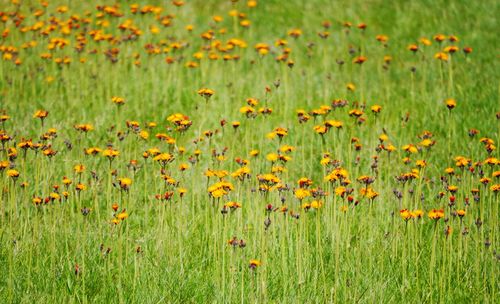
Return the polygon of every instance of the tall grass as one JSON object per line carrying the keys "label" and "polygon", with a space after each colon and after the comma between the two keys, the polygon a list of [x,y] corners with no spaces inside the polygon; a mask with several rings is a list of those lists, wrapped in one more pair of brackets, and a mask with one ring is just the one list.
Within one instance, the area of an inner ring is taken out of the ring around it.
{"label": "tall grass", "polygon": [[[0,302],[81,303],[97,302],[196,303],[216,302],[241,303],[409,302],[494,303],[500,294],[499,165],[497,144],[500,140],[498,70],[495,1],[468,2],[456,1],[393,1],[390,6],[382,1],[268,1],[249,8],[246,1],[190,1],[178,7],[167,1],[138,2],[140,11],[148,3],[164,9],[155,13],[132,13],[128,3],[119,5],[121,17],[99,16],[98,2],[50,1],[45,9],[40,3],[1,1],[0,107],[2,118],[0,234]],[[220,197],[208,194],[209,187],[220,181],[232,183],[233,189]],[[167,117],[180,112],[193,124],[183,133]],[[117,28],[129,18],[142,33],[125,42],[131,31]],[[250,97],[260,101],[250,118],[239,111]],[[314,130],[330,120],[342,122],[342,128],[331,127],[323,136]],[[452,44],[459,48],[444,61],[434,55]],[[48,50],[52,38],[66,38],[68,46]],[[175,158],[163,167],[152,148]],[[261,175],[270,174],[280,181],[268,190]],[[76,52],[77,36],[82,32],[86,39],[84,51]],[[92,30],[111,35],[109,41],[94,41]],[[250,176],[242,180],[230,175],[247,166]],[[227,47],[231,37],[243,41],[246,46]],[[341,167],[347,176],[324,179]],[[206,99],[197,93],[204,87],[215,93]],[[103,154],[109,147],[120,152],[114,159]],[[159,17],[171,16],[171,26],[162,27]],[[77,131],[77,124],[91,124],[93,131]],[[64,29],[71,17],[77,26],[67,34]],[[45,119],[32,117],[37,110],[49,111]],[[302,109],[309,120],[300,124],[297,111]],[[270,51],[259,53],[254,47],[264,42]],[[92,146],[102,150],[94,156],[83,152]],[[215,37],[209,41],[199,36],[210,29]],[[288,47],[291,51],[282,63],[276,60]],[[346,106],[334,108],[333,100],[347,100]],[[30,139],[41,147],[21,148]],[[241,208],[222,207],[229,202],[241,203]],[[207,176],[208,168],[227,177]],[[302,30],[296,39],[288,34],[291,29]],[[285,127],[287,134],[281,138],[274,130]],[[385,44],[375,40],[381,34],[390,38]],[[360,65],[352,62],[361,55],[368,59]],[[259,108],[272,108],[270,115],[259,114]],[[53,15],[54,30],[44,35]],[[432,38],[440,33],[446,38],[441,44]],[[26,16],[16,28],[16,13]],[[165,134],[173,141],[158,140],[157,134]],[[237,10],[246,16],[229,16],[230,10]],[[113,97],[124,98],[124,105],[113,103]],[[360,119],[348,113],[352,110],[362,111]],[[38,21],[44,22],[40,30],[30,28]],[[58,58],[69,58],[70,64],[56,63]],[[454,99],[457,105],[447,108],[446,100]],[[407,49],[410,44],[419,45],[416,53]],[[241,20],[250,20],[250,27],[241,27]],[[310,193],[299,200],[297,190]],[[274,44],[279,39],[286,39],[284,47]],[[382,108],[378,114],[370,109],[377,104]],[[432,45],[425,46],[420,39],[428,38]],[[115,47],[118,55],[104,55]],[[458,36],[459,41],[449,42],[450,35]],[[44,12],[40,17],[33,16],[37,9]],[[194,68],[185,67],[189,61],[197,64]],[[214,22],[214,15],[223,17],[221,22]],[[240,59],[223,60],[229,54]],[[50,148],[58,153],[46,157]],[[327,39],[317,35],[327,30]],[[480,132],[471,137],[472,128]],[[444,211],[439,217],[433,209]],[[69,11],[60,13],[63,4]]]}

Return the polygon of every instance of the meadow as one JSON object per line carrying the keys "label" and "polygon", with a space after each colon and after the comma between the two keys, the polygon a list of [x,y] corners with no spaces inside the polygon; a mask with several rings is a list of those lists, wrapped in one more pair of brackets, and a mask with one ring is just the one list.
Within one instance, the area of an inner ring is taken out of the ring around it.
{"label": "meadow", "polygon": [[0,0],[0,303],[497,303],[500,295],[500,159],[497,146],[500,139],[498,1],[388,1],[376,0],[328,1],[224,0],[126,1]]}

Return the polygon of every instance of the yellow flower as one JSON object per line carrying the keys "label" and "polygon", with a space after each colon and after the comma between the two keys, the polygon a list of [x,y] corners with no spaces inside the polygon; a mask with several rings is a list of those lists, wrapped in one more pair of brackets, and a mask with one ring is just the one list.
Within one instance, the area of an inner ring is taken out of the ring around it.
{"label": "yellow flower", "polygon": [[302,188],[297,188],[296,190],[295,188],[294,194],[297,199],[302,200],[307,197],[311,196],[311,192],[309,190]]}
{"label": "yellow flower", "polygon": [[271,153],[267,155],[266,158],[268,161],[275,162],[279,159],[279,155],[275,153]]}
{"label": "yellow flower", "polygon": [[341,186],[340,186],[335,189],[335,193],[338,197],[339,196],[343,197],[345,195],[346,191],[347,191],[345,187]]}
{"label": "yellow flower", "polygon": [[85,170],[85,166],[83,164],[79,164],[79,165],[74,166],[74,169],[75,173],[80,174],[84,172]]}
{"label": "yellow flower", "polygon": [[8,176],[14,179],[17,179],[18,178],[20,174],[19,171],[18,171],[14,169],[10,169],[6,171],[7,176]]}
{"label": "yellow flower", "polygon": [[434,58],[442,61],[448,61],[448,54],[447,54],[443,52],[439,52],[434,55]]}
{"label": "yellow flower", "polygon": [[149,132],[148,132],[145,130],[141,130],[139,133],[139,135],[142,139],[147,140],[149,137]]}
{"label": "yellow flower", "polygon": [[456,103],[455,99],[448,99],[444,101],[446,102],[445,103],[448,109],[451,110],[456,107],[457,103]]}
{"label": "yellow flower", "polygon": [[412,213],[407,209],[403,209],[401,210],[400,211],[400,216],[401,216],[403,220],[407,221],[412,218]]}
{"label": "yellow flower", "polygon": [[88,124],[78,124],[73,127],[78,131],[84,132],[85,133],[93,130],[94,129],[92,125]]}
{"label": "yellow flower", "polygon": [[199,89],[197,93],[201,96],[205,98],[207,100],[213,95],[215,94],[215,91],[211,89],[205,88],[201,88],[203,89]]}
{"label": "yellow flower", "polygon": [[247,5],[249,8],[253,8],[257,6],[257,1],[255,0],[249,0],[247,1]]}
{"label": "yellow flower", "polygon": [[379,136],[379,140],[381,143],[387,141],[388,139],[388,138],[387,134],[384,133]]}
{"label": "yellow flower", "polygon": [[411,153],[417,153],[418,151],[417,147],[416,146],[412,144],[407,144],[409,145],[405,145],[401,148],[406,152]]}
{"label": "yellow flower", "polygon": [[380,112],[382,109],[383,108],[379,105],[374,105],[371,107],[371,111],[374,113],[380,113]]}
{"label": "yellow flower", "polygon": [[234,209],[241,208],[242,205],[240,203],[232,201],[229,202],[224,205],[224,206],[228,208]]}
{"label": "yellow flower", "polygon": [[114,95],[111,99],[111,101],[115,104],[119,106],[121,106],[125,104],[125,99],[121,97],[115,96]]}
{"label": "yellow flower", "polygon": [[69,185],[72,183],[72,180],[66,177],[64,177],[62,181],[64,185],[68,186]]}
{"label": "yellow flower", "polygon": [[160,163],[163,167],[168,163],[172,162],[174,160],[174,156],[172,154],[168,153],[161,153],[157,155],[152,159]]}
{"label": "yellow flower", "polygon": [[102,155],[109,158],[110,159],[112,159],[116,157],[120,154],[119,151],[115,150],[111,148],[106,148],[102,153]]}
{"label": "yellow flower", "polygon": [[118,180],[120,187],[124,190],[128,190],[131,184],[132,184],[132,180],[129,178],[119,178]]}
{"label": "yellow flower", "polygon": [[94,147],[89,148],[85,149],[85,154],[88,155],[96,155],[102,151],[100,148]]}
{"label": "yellow flower", "polygon": [[435,144],[435,141],[434,141],[430,139],[426,138],[427,139],[422,140],[419,144],[424,147],[427,148],[429,148]]}
{"label": "yellow flower", "polygon": [[122,221],[126,219],[127,217],[128,219],[128,213],[124,211],[121,212],[116,216],[118,220],[121,220]]}
{"label": "yellow flower", "polygon": [[438,220],[444,217],[444,210],[442,209],[431,209],[433,210],[429,211],[428,216],[429,218],[437,221]]}
{"label": "yellow flower", "polygon": [[310,208],[316,209],[320,209],[322,207],[323,203],[322,201],[317,200],[313,200],[310,204]]}
{"label": "yellow flower", "polygon": [[422,217],[424,213],[422,210],[416,209],[418,210],[415,210],[411,213],[413,218],[422,218]]}
{"label": "yellow flower", "polygon": [[178,192],[180,197],[182,198],[187,192],[187,189],[183,188],[177,188],[177,192]]}
{"label": "yellow flower", "polygon": [[333,120],[329,120],[325,121],[325,126],[331,128],[329,127],[334,127],[338,129],[341,128],[342,128],[343,124],[341,121]]}
{"label": "yellow flower", "polygon": [[255,259],[251,259],[249,263],[249,268],[254,269],[255,269],[260,266],[261,266],[261,262],[260,261]]}
{"label": "yellow flower", "polygon": [[427,166],[427,162],[424,160],[418,160],[415,162],[416,166],[417,166],[421,168],[425,167]]}
{"label": "yellow flower", "polygon": [[45,119],[48,115],[49,114],[48,111],[42,110],[37,110],[33,116],[35,118]]}
{"label": "yellow flower", "polygon": [[421,41],[419,42],[426,46],[430,46],[432,43],[429,39],[425,38],[422,38],[418,41]]}
{"label": "yellow flower", "polygon": [[76,185],[75,189],[78,191],[83,191],[87,189],[87,186],[81,183],[80,183]]}

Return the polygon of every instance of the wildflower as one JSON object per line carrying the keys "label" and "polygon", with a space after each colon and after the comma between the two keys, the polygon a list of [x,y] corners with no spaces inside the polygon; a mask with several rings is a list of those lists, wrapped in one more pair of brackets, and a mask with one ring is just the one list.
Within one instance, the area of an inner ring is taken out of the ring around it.
{"label": "wildflower", "polygon": [[412,144],[407,144],[409,145],[404,145],[402,148],[405,152],[410,153],[417,153],[418,151],[417,147],[416,146]]}
{"label": "wildflower", "polygon": [[132,184],[132,180],[129,178],[119,178],[118,181],[121,188],[121,189],[126,191],[129,190],[130,185]]}
{"label": "wildflower", "polygon": [[259,151],[257,150],[251,150],[249,154],[249,155],[253,157],[257,157],[259,155]]}
{"label": "wildflower", "polygon": [[320,209],[322,207],[323,203],[322,201],[317,200],[313,200],[310,204],[310,208],[315,209]]}
{"label": "wildflower", "polygon": [[425,46],[430,46],[432,43],[429,39],[425,38],[422,38],[418,41]]}
{"label": "wildflower", "polygon": [[434,36],[433,39],[438,42],[441,42],[445,40],[446,38],[446,36],[442,34],[438,34]]}
{"label": "wildflower", "polygon": [[361,64],[360,65],[366,61],[367,59],[367,57],[363,56],[359,56],[353,59],[353,63],[357,64]]}
{"label": "wildflower", "polygon": [[114,95],[111,99],[111,100],[115,105],[119,106],[123,106],[125,103],[125,99],[121,97],[115,96]]}
{"label": "wildflower", "polygon": [[340,186],[335,189],[335,193],[337,196],[344,197],[347,192],[347,189],[345,187],[341,186]]}
{"label": "wildflower", "polygon": [[448,61],[448,54],[447,54],[443,52],[439,52],[435,54],[434,57],[435,58],[442,61]]}
{"label": "wildflower", "polygon": [[85,154],[88,155],[95,155],[99,154],[102,150],[100,148],[92,147],[90,148],[88,148],[84,150]]}
{"label": "wildflower", "polygon": [[92,125],[88,124],[78,124],[73,127],[78,131],[85,133],[86,133],[93,130],[94,129]]}
{"label": "wildflower", "polygon": [[312,185],[312,180],[311,180],[307,178],[303,177],[304,178],[300,178],[298,182],[300,188],[306,188],[311,185]]}
{"label": "wildflower", "polygon": [[32,203],[37,206],[41,204],[42,202],[42,198],[35,196],[32,199]]}
{"label": "wildflower", "polygon": [[376,40],[382,43],[386,43],[388,40],[389,39],[388,36],[384,35],[377,35],[376,38]]}
{"label": "wildflower", "polygon": [[432,210],[428,212],[428,217],[433,220],[437,221],[442,218],[444,217],[444,210],[442,209],[432,209]]}
{"label": "wildflower", "polygon": [[226,195],[235,188],[234,187],[230,182],[222,181],[221,181],[212,185],[207,189],[210,196],[215,199],[218,199]]}
{"label": "wildflower", "polygon": [[444,50],[444,52],[452,54],[458,51],[460,49],[456,46],[447,46]]}
{"label": "wildflower", "polygon": [[301,201],[305,198],[309,196],[311,196],[311,192],[309,190],[302,188],[297,188],[299,189],[295,189],[294,193],[295,197]]}
{"label": "wildflower", "polygon": [[240,203],[232,201],[229,202],[225,204],[224,203],[224,207],[229,208],[234,210],[235,209],[241,208],[242,205]]}
{"label": "wildflower", "polygon": [[81,212],[83,216],[87,216],[92,210],[93,209],[85,207],[81,209]]}
{"label": "wildflower", "polygon": [[451,225],[450,227],[449,225],[445,228],[444,233],[446,237],[447,239],[449,235],[450,236],[453,230],[451,227]]}
{"label": "wildflower", "polygon": [[48,115],[49,113],[48,111],[44,110],[37,110],[33,116],[35,118],[39,118],[41,120],[42,126],[44,125],[44,121]]}
{"label": "wildflower", "polygon": [[423,217],[424,213],[422,210],[417,209],[417,210],[412,211],[411,214],[413,218],[417,218],[419,219]]}
{"label": "wildflower", "polygon": [[128,213],[124,211],[120,212],[116,217],[118,220],[123,221],[128,218]]}
{"label": "wildflower", "polygon": [[379,105],[375,105],[371,106],[371,111],[376,114],[380,113],[382,109],[383,108]]}
{"label": "wildflower", "polygon": [[74,169],[75,173],[80,174],[84,172],[85,170],[85,166],[81,164],[74,166]]}
{"label": "wildflower", "polygon": [[409,50],[415,53],[416,52],[417,52],[419,48],[418,49],[418,45],[414,44],[412,44],[408,46],[408,50]]}
{"label": "wildflower", "polygon": [[500,192],[500,184],[494,184],[496,185],[492,185],[490,188],[491,191],[495,193]]}
{"label": "wildflower", "polygon": [[113,149],[109,147],[108,148],[102,151],[102,155],[108,158],[110,161],[117,157],[120,154],[119,151]]}
{"label": "wildflower", "polygon": [[83,191],[87,189],[87,186],[85,184],[79,183],[78,183],[75,188],[78,191]]}
{"label": "wildflower", "polygon": [[18,171],[14,169],[10,169],[6,171],[7,176],[12,178],[13,180],[17,180],[17,179],[20,175],[19,171]]}
{"label": "wildflower", "polygon": [[249,263],[249,268],[253,270],[254,270],[258,267],[261,266],[261,262],[260,261],[255,259],[251,259]]}
{"label": "wildflower", "polygon": [[44,110],[37,110],[33,116],[35,118],[40,118],[41,120],[45,119],[48,115],[49,114],[48,111]]}
{"label": "wildflower", "polygon": [[198,94],[203,97],[204,97],[207,102],[209,102],[208,101],[213,94],[214,96],[215,91],[212,90],[207,88],[203,88],[198,90]]}
{"label": "wildflower", "polygon": [[294,38],[297,38],[302,35],[302,30],[300,29],[293,29],[289,31],[288,30],[288,35]]}
{"label": "wildflower", "polygon": [[403,220],[407,221],[412,218],[412,213],[407,209],[403,209],[401,210],[400,211],[400,216],[401,216]]}
{"label": "wildflower", "polygon": [[448,99],[444,101],[446,102],[445,103],[447,107],[450,111],[455,108],[457,104],[455,100],[453,99]]}

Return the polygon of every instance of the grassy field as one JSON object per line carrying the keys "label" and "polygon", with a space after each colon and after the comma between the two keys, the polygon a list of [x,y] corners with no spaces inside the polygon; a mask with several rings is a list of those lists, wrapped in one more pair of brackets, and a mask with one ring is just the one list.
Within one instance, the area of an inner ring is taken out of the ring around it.
{"label": "grassy field", "polygon": [[201,1],[122,1],[0,1],[0,303],[474,303],[496,303],[500,297],[500,159],[497,147],[500,137],[498,1],[298,1]]}

